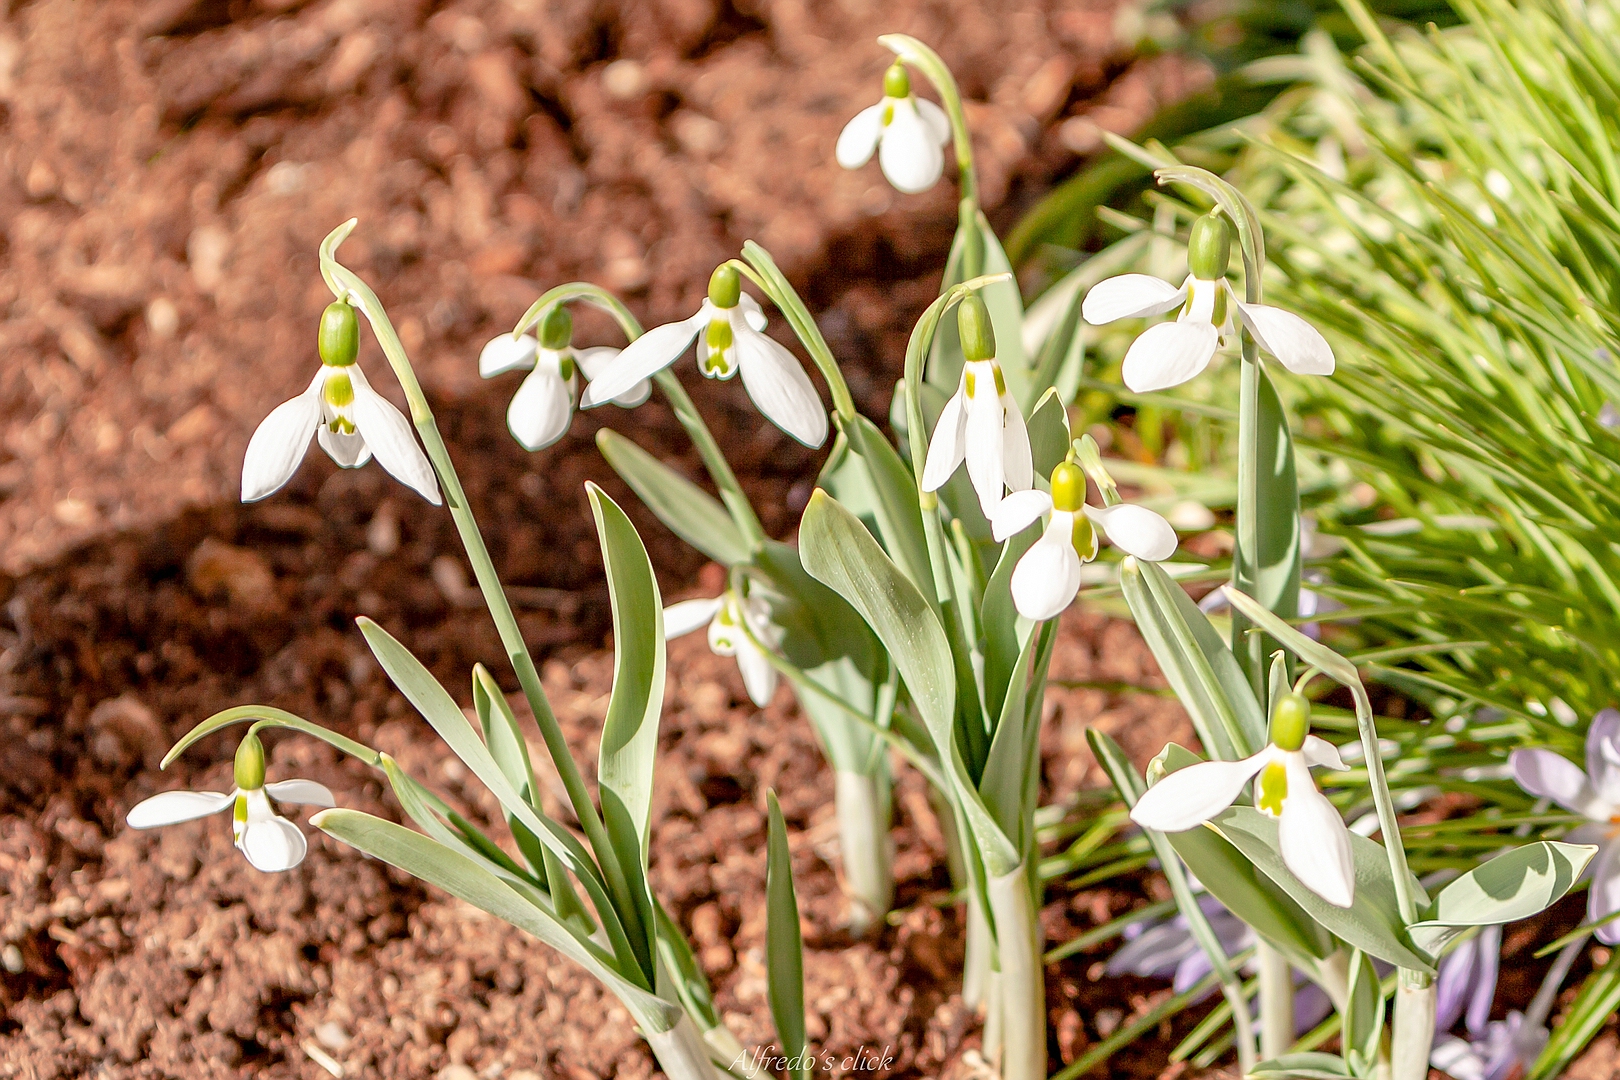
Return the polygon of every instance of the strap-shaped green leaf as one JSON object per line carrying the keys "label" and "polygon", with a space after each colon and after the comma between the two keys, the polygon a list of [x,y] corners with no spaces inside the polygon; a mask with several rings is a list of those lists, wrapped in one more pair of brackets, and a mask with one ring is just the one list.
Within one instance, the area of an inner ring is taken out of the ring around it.
{"label": "strap-shaped green leaf", "polygon": [[1010,686],[1018,670],[1018,662],[1033,625],[1018,615],[1010,590],[1010,578],[1018,562],[1039,537],[1039,528],[1029,528],[1009,538],[1003,545],[999,560],[985,585],[979,614],[985,707],[990,716],[999,716]]}
{"label": "strap-shaped green leaf", "polygon": [[[766,902],[766,963],[769,1006],[783,1053],[790,1061],[803,1062],[807,1044],[804,999],[803,953],[798,907],[794,891],[790,851],[780,807],[774,791],[767,791],[768,827]],[[811,1069],[802,1067],[789,1070],[791,1075],[797,1079],[809,1077]]]}
{"label": "strap-shaped green leaf", "polygon": [[1346,1006],[1341,1029],[1341,1040],[1346,1060],[1352,1072],[1359,1076],[1371,1076],[1378,1056],[1385,1026],[1386,1008],[1380,978],[1369,956],[1358,949],[1352,953]]}
{"label": "strap-shaped green leaf", "polygon": [[1344,1080],[1354,1075],[1344,1060],[1336,1055],[1312,1051],[1281,1055],[1258,1064],[1249,1075],[1259,1080],[1335,1080]]}
{"label": "strap-shaped green leaf", "polygon": [[618,997],[637,1022],[650,1032],[671,1030],[683,1014],[679,1005],[658,998],[617,971],[612,957],[577,929],[565,923],[539,903],[525,897],[473,859],[409,829],[359,811],[341,808],[324,810],[311,819],[313,824],[331,836],[445,891],[545,941],[586,968]]}
{"label": "strap-shaped green leaf", "polygon": [[925,595],[932,579],[916,484],[912,471],[895,449],[870,420],[858,415],[853,420],[842,425],[851,447],[865,469],[874,495],[879,537],[885,548]]}
{"label": "strap-shaped green leaf", "polygon": [[[1259,360],[1244,358],[1241,410],[1244,422],[1253,427],[1239,443],[1239,517],[1233,554],[1233,583],[1272,611],[1289,618],[1297,615],[1301,564],[1299,490],[1293,445],[1287,417],[1273,384]],[[1234,612],[1232,627],[1232,650],[1257,684],[1264,674],[1264,658],[1269,651],[1262,636],[1248,637],[1249,620],[1239,611]]]}
{"label": "strap-shaped green leaf", "polygon": [[1346,942],[1394,965],[1434,974],[1434,964],[1405,942],[1387,856],[1380,845],[1353,832],[1350,837],[1355,877],[1353,906],[1344,909],[1323,900],[1297,879],[1282,862],[1276,820],[1250,807],[1230,807],[1208,823],[1261,872],[1290,895],[1313,919]]}
{"label": "strap-shaped green leaf", "polygon": [[964,767],[955,730],[956,678],[951,651],[940,621],[912,582],[892,561],[859,520],[820,489],[813,494],[801,522],[800,545],[804,569],[841,595],[865,620],[889,653],[924,721],[952,781],[953,795],[992,874],[1005,875],[1018,867],[1020,860],[1016,847],[991,818]]}
{"label": "strap-shaped green leaf", "polygon": [[1435,897],[1424,921],[1409,928],[1414,944],[1432,955],[1438,955],[1445,945],[1469,927],[1501,924],[1521,920],[1543,911],[1565,895],[1577,881],[1598,848],[1593,846],[1541,841],[1506,851],[1447,884]]}
{"label": "strap-shaped green leaf", "polygon": [[[488,670],[481,664],[475,664],[472,681],[474,708],[479,719],[485,742],[501,771],[536,812],[540,809],[538,793],[526,744],[504,695]],[[529,829],[510,812],[505,816],[514,839],[529,865],[540,875],[541,884],[548,886],[544,847]]]}
{"label": "strap-shaped green leaf", "polygon": [[749,557],[749,546],[731,516],[719,501],[682,475],[659,461],[629,439],[604,427],[596,435],[598,448],[610,465],[656,517],[677,536],[718,563],[728,566],[746,562]]}
{"label": "strap-shaped green leaf", "polygon": [[[668,975],[672,982],[671,990],[700,1027],[707,1031],[724,1026],[715,1006],[711,987],[695,956],[683,931],[659,901],[654,897],[658,931],[658,951],[664,963],[660,975]],[[660,987],[660,996],[668,996]]]}

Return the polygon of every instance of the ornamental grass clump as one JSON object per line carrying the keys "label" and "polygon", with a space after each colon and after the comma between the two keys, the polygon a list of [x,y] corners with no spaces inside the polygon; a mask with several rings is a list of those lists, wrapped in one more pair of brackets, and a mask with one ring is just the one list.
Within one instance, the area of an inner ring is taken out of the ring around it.
{"label": "ornamental grass clump", "polygon": [[[962,995],[984,1018],[984,1054],[1002,1080],[1043,1080],[1050,1063],[1041,908],[1049,869],[1042,861],[1040,725],[1060,615],[1093,588],[1122,599],[1191,719],[1202,753],[1169,744],[1142,775],[1105,734],[1087,733],[1123,804],[1087,844],[1135,822],[1136,867],[1156,858],[1184,927],[1205,972],[1170,1002],[1179,1009],[1218,988],[1224,1001],[1199,1028],[1206,1040],[1225,1021],[1246,1075],[1423,1080],[1437,1041],[1437,974],[1467,936],[1543,910],[1573,888],[1598,847],[1557,841],[1506,842],[1442,876],[1416,877],[1397,813],[1425,796],[1402,777],[1428,748],[1417,725],[1381,729],[1356,664],[1302,630],[1302,567],[1309,537],[1289,408],[1305,384],[1341,378],[1355,317],[1264,298],[1270,284],[1264,219],[1239,188],[1208,171],[1137,150],[1184,202],[1185,284],[1136,274],[1083,280],[1030,322],[1004,252],[982,212],[959,88],[939,57],[915,39],[893,34],[882,102],[851,120],[836,148],[839,164],[859,168],[876,151],[883,174],[903,193],[932,187],[954,148],[960,219],[939,294],[912,329],[887,433],[857,409],[839,364],[796,290],[757,243],[714,269],[694,315],[647,331],[609,291],[583,282],[549,289],[477,361],[484,376],[529,369],[506,414],[515,439],[535,451],[562,437],[577,409],[615,403],[625,423],[656,386],[697,448],[713,494],[608,427],[596,436],[602,455],[665,527],[726,569],[721,595],[665,606],[643,543],[620,506],[589,486],[613,613],[615,665],[592,794],[565,741],[409,359],[376,293],[336,258],[355,221],[336,228],[320,248],[320,271],[334,298],[316,335],[322,369],[305,393],[275,410],[254,436],[244,468],[244,499],[268,497],[296,471],[312,435],[345,468],[377,462],[451,516],[578,830],[544,813],[524,732],[488,669],[471,672],[472,715],[384,628],[360,618],[359,630],[393,684],[500,803],[509,836],[489,837],[379,751],[272,706],[242,705],[202,722],[169,755],[244,721],[233,793],[164,793],[130,811],[130,825],[145,828],[234,807],[239,847],[261,869],[292,869],[305,843],[270,800],[316,803],[315,827],[534,934],[584,966],[622,1001],[673,1080],[757,1073],[759,1060],[723,1024],[690,946],[648,882],[652,793],[669,636],[706,629],[711,649],[736,659],[749,699],[762,708],[787,684],[834,770],[840,857],[853,934],[878,930],[893,903],[891,769],[914,767],[934,789],[967,919]],[[1184,559],[1172,520],[1125,497],[1094,437],[1070,430],[1070,401],[1084,378],[1086,323],[1125,321],[1137,332],[1125,355],[1124,382],[1140,394],[1186,384],[1225,349],[1235,367],[1232,555],[1227,567]],[[809,448],[832,443],[792,544],[770,537],[673,366],[693,345],[703,377],[740,380],[761,416]],[[788,1074],[809,1076],[802,948],[781,811],[767,793],[767,994]],[[415,829],[342,807],[310,781],[266,781],[260,733],[274,727],[318,737],[382,773]],[[408,400],[409,421],[370,388],[355,362],[363,317]],[[1332,1003],[1339,1053],[1296,1044],[1300,985]],[[625,343],[575,348],[570,304],[605,310]],[[1595,806],[1542,759],[1525,759],[1526,786],[1571,805]],[[1500,1063],[1504,1036],[1484,1030],[1452,1058]],[[1222,582],[1220,624],[1181,585],[1187,577]],[[1066,1080],[1096,1065],[1120,1041],[1112,1037],[1059,1072]],[[811,362],[765,333],[767,304]],[[1349,713],[1312,704],[1333,691],[1349,696]],[[915,96],[913,75],[932,86],[940,106]]]}

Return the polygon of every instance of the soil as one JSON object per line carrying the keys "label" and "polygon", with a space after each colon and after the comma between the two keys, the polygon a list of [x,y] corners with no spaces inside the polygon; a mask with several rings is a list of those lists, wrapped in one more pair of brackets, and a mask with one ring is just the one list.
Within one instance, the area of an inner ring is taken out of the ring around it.
{"label": "soil", "polygon": [[[714,593],[720,576],[641,510],[593,451],[591,433],[611,423],[696,477],[696,461],[667,408],[584,414],[556,448],[528,456],[509,439],[502,417],[515,378],[485,386],[473,373],[477,350],[551,284],[582,277],[616,289],[650,325],[690,311],[712,266],[752,236],[769,247],[812,305],[865,410],[884,417],[910,322],[932,296],[955,217],[953,185],[903,199],[870,168],[845,174],[829,160],[839,125],[874,96],[886,60],[875,34],[900,29],[938,46],[966,92],[986,206],[1002,222],[1109,130],[1128,131],[1202,76],[1166,58],[1133,62],[1118,5],[1035,3],[682,0],[324,0],[15,0],[0,11],[0,533],[0,946],[0,1077],[403,1077],[650,1077],[656,1068],[625,1013],[582,972],[535,941],[315,834],[298,870],[268,877],[246,867],[218,819],[141,834],[121,824],[129,806],[160,789],[229,787],[231,741],[211,738],[161,773],[156,765],[173,739],[216,709],[251,701],[282,706],[387,750],[477,822],[498,811],[369,660],[352,618],[377,618],[464,699],[470,665],[484,661],[511,690],[492,625],[466,590],[466,568],[448,520],[373,468],[344,473],[314,454],[285,492],[253,508],[235,502],[243,446],[260,417],[307,382],[315,317],[328,298],[315,270],[315,245],[342,219],[361,218],[342,257],[377,287],[418,366],[495,556],[570,742],[589,775],[611,676],[606,593],[582,484],[594,478],[627,507],[647,540],[668,599]],[[850,941],[837,876],[831,776],[786,690],[764,711],[749,704],[735,669],[695,637],[673,642],[655,810],[652,883],[696,944],[728,1022],[747,1045],[770,1040],[762,969],[763,794],[774,787],[788,819],[806,933],[811,1040],[864,1075],[974,1077],[980,1033],[959,995],[960,913],[946,901],[942,838],[918,777],[901,769],[896,801],[898,912],[876,938]],[[1141,761],[1188,728],[1131,627],[1079,611],[1065,621],[1053,677],[1121,688],[1054,690],[1042,735],[1047,800],[1104,782],[1084,745],[1088,725],[1111,732]],[[689,381],[773,535],[789,537],[820,460],[761,422],[735,385]],[[1123,1016],[1163,999],[1162,982],[1100,979],[1102,949],[1048,970],[1054,1061],[1071,1061]],[[272,773],[326,782],[343,805],[398,816],[377,775],[306,738],[270,738]],[[1042,919],[1057,942],[1163,891],[1145,877],[1132,886],[1054,891]],[[1187,1021],[1110,1061],[1117,1076],[1158,1075]],[[607,325],[581,319],[581,340],[614,342]],[[369,342],[361,360],[393,392]]]}

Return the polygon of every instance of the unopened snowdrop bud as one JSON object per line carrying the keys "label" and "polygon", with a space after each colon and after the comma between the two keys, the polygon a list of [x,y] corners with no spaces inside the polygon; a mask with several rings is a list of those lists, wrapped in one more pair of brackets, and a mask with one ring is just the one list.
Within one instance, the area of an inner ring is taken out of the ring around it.
{"label": "unopened snowdrop bud", "polygon": [[317,341],[318,353],[324,365],[338,367],[353,365],[357,359],[359,339],[358,320],[352,306],[345,301],[339,300],[329,304],[323,312],[318,329]]}
{"label": "unopened snowdrop bud", "polygon": [[1271,743],[1283,751],[1296,751],[1301,749],[1309,733],[1310,719],[1310,703],[1302,694],[1289,692],[1279,698],[1273,710],[1271,726]]}
{"label": "unopened snowdrop bud", "polygon": [[441,500],[433,468],[416,442],[410,424],[396,407],[372,389],[357,360],[359,335],[357,314],[350,304],[340,299],[325,307],[318,326],[317,348],[322,364],[304,393],[278,406],[259,425],[249,443],[243,464],[242,497],[246,503],[264,498],[286,484],[302,461],[312,433],[329,456],[343,468],[359,468],[375,456],[384,469],[437,506]]}
{"label": "unopened snowdrop bud", "polygon": [[1211,213],[1196,220],[1192,226],[1188,248],[1188,266],[1193,278],[1208,281],[1218,280],[1226,275],[1230,263],[1231,245],[1230,231],[1223,217],[1217,213]]}
{"label": "unopened snowdrop bud", "polygon": [[883,99],[854,116],[841,133],[834,152],[839,165],[849,170],[864,166],[876,151],[884,176],[900,192],[912,195],[930,189],[944,173],[944,147],[952,138],[950,121],[942,109],[930,101],[914,96],[905,64],[897,61],[886,70],[883,81]]}

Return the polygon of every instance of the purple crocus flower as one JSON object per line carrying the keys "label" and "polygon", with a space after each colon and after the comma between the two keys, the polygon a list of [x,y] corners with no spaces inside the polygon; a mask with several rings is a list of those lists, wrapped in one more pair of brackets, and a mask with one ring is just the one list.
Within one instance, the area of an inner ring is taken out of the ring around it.
{"label": "purple crocus flower", "polygon": [[1497,984],[1502,935],[1500,925],[1484,927],[1479,933],[1456,947],[1440,961],[1436,985],[1437,1000],[1435,1028],[1438,1033],[1448,1032],[1459,1020],[1466,1018],[1466,1028],[1471,1037],[1480,1038],[1485,1035]]}
{"label": "purple crocus flower", "polygon": [[[1620,909],[1620,711],[1605,708],[1593,718],[1586,740],[1586,771],[1562,756],[1548,749],[1515,750],[1509,760],[1518,784],[1532,794],[1550,799],[1566,809],[1589,819],[1588,823],[1575,828],[1564,838],[1567,842],[1598,845],[1600,849],[1587,872],[1592,880],[1588,896],[1588,922],[1597,922]],[[1620,922],[1611,922],[1596,929],[1596,937],[1607,945],[1620,945]]]}

